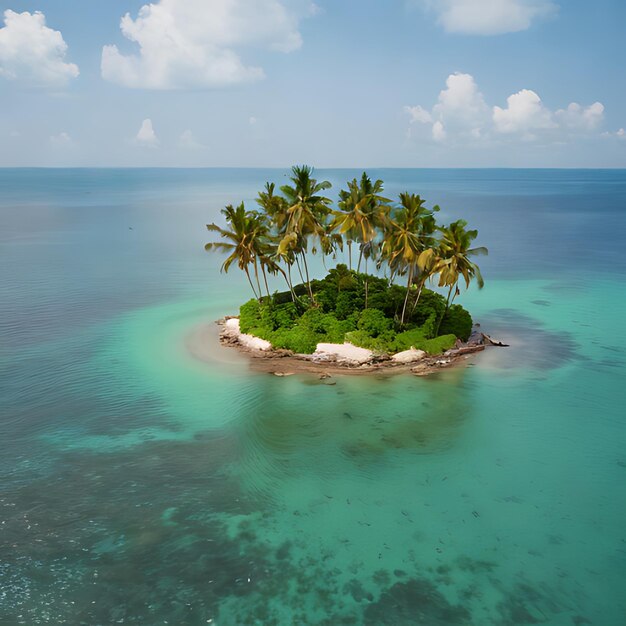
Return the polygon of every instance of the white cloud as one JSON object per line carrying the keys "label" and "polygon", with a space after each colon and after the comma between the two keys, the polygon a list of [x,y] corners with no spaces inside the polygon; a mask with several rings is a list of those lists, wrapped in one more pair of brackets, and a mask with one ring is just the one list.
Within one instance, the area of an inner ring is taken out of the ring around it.
{"label": "white cloud", "polygon": [[403,107],[409,118],[409,135],[427,136],[425,131],[420,132],[420,128],[430,127],[430,138],[437,142],[482,142],[500,138],[521,139],[531,141],[539,138],[560,143],[574,136],[598,134],[604,120],[604,106],[598,101],[586,107],[572,102],[566,107],[553,112],[542,101],[537,93],[528,89],[523,89],[507,98],[507,107],[488,106],[473,77],[468,74],[456,73],[447,77],[445,89],[440,92],[437,102],[430,111],[419,105]]}
{"label": "white cloud", "polygon": [[31,13],[27,12],[17,13],[7,9],[4,13],[4,27],[0,28],[0,77],[42,87],[61,87],[79,75],[78,65],[64,61],[68,47],[60,32],[47,27],[45,15],[40,12]]}
{"label": "white cloud", "polygon": [[472,76],[468,74],[456,73],[448,76],[445,89],[440,92],[437,103],[430,112],[419,105],[415,106],[405,106],[404,110],[410,117],[410,124],[431,124],[431,135],[437,141],[443,141],[448,135],[448,131],[455,135],[467,135],[475,136],[480,133],[482,127],[489,121],[489,110]]}
{"label": "white cloud", "polygon": [[143,120],[142,124],[135,138],[135,142],[139,145],[149,147],[158,147],[159,141],[153,127],[152,122],[150,118]]}
{"label": "white cloud", "polygon": [[432,127],[432,136],[435,141],[440,142],[445,141],[447,135],[443,125],[440,120],[436,120]]}
{"label": "white cloud", "polygon": [[534,20],[554,14],[558,10],[558,6],[550,0],[422,0],[422,4],[435,13],[438,21],[447,32],[477,35],[495,35],[526,30],[530,27]]}
{"label": "white cloud", "polygon": [[432,117],[430,113],[420,106],[418,105],[416,106],[405,106],[404,108],[405,112],[409,114],[411,123],[432,123]]}
{"label": "white cloud", "polygon": [[523,89],[507,98],[507,108],[493,106],[493,120],[496,131],[503,134],[520,133],[526,135],[530,135],[535,131],[553,128],[557,125],[552,119],[552,114],[543,104],[539,96],[533,90]]}
{"label": "white cloud", "polygon": [[574,102],[569,104],[567,108],[557,110],[555,114],[560,122],[564,125],[575,130],[595,130],[603,122],[604,107],[600,102],[596,102],[586,108]]}
{"label": "white cloud", "polygon": [[620,128],[616,133],[617,137],[623,140],[626,140],[626,132],[624,128]]}
{"label": "white cloud", "polygon": [[258,121],[256,117],[252,116],[250,116],[248,121],[251,126],[252,126],[256,125]]}
{"label": "white cloud", "polygon": [[433,108],[433,117],[438,118],[448,127],[453,126],[460,130],[473,129],[484,124],[488,115],[488,108],[480,91],[471,75],[462,73],[456,73],[449,76],[446,81],[446,88],[440,92],[437,105]]}
{"label": "white cloud", "polygon": [[123,55],[114,44],[103,47],[101,65],[102,75],[104,79],[132,88],[169,89],[216,87],[258,80],[265,76],[262,67],[247,64],[240,58],[239,50],[254,48],[268,49],[286,53],[298,49],[302,44],[302,38],[298,28],[300,19],[315,13],[315,5],[309,0],[256,0],[250,3],[239,0],[160,0],[141,8],[135,20],[127,13],[120,22],[123,36],[139,45],[139,54]]}

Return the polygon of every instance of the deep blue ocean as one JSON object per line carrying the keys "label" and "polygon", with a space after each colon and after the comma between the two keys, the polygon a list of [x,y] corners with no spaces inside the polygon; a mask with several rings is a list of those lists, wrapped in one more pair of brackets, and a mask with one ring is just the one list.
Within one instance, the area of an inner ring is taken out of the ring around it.
{"label": "deep blue ocean", "polygon": [[[276,377],[251,371],[244,357],[217,345],[214,322],[250,297],[245,275],[219,273],[220,258],[205,253],[206,223],[218,220],[224,204],[252,200],[267,180],[284,183],[287,170],[0,169],[0,625],[22,624],[317,625],[624,626],[626,612],[626,170],[368,170],[385,181],[388,198],[408,189],[441,206],[440,221],[467,219],[491,254],[479,262],[487,285],[458,297],[487,333],[512,345],[488,350],[458,368],[427,377],[336,377],[332,386],[311,376]],[[317,177],[333,182],[332,198],[359,170],[317,170]]]}

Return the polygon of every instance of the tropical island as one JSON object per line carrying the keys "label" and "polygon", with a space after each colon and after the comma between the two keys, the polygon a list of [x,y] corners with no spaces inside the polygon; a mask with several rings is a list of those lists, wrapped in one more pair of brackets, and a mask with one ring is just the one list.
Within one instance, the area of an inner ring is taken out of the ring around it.
{"label": "tropical island", "polygon": [[[239,316],[221,319],[221,343],[236,346],[259,357],[305,362],[307,367],[288,365],[295,371],[315,371],[316,365],[372,370],[393,367],[410,367],[417,375],[454,363],[489,344],[501,345],[474,329],[472,317],[455,299],[461,294],[459,283],[468,287],[473,280],[482,289],[484,282],[474,257],[488,254],[486,247],[472,247],[479,232],[467,229],[467,222],[461,219],[444,226],[437,222],[438,205],[428,209],[419,194],[402,192],[396,203],[383,195],[383,180],[372,181],[366,172],[340,190],[336,209],[325,193],[332,183],[315,179],[310,166],[293,166],[288,183],[277,189],[275,183],[267,183],[256,199],[257,208],[249,211],[242,201],[238,206],[228,205],[222,211],[227,227],[211,223],[206,228],[220,235],[221,241],[207,243],[204,249],[227,254],[221,269],[225,273],[235,264],[246,276],[254,297],[240,307]],[[328,259],[336,260],[339,253],[347,254],[347,263],[337,264],[322,280],[310,277],[310,255],[321,255],[325,268]],[[286,290],[270,292],[267,275],[278,277],[285,283]],[[435,283],[444,293],[426,287]]]}

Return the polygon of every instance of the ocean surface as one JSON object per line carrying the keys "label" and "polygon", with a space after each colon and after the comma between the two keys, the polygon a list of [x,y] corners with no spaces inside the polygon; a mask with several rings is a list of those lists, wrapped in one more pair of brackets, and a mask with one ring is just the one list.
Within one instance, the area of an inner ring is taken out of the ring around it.
{"label": "ocean surface", "polygon": [[[546,170],[370,170],[371,176],[384,178],[388,196],[409,189],[440,205],[443,221],[464,218],[480,230],[479,244],[489,246],[490,256],[480,262],[487,286],[460,295],[484,330],[512,347],[490,349],[463,367],[427,377],[338,377],[329,382],[306,376],[283,378],[251,372],[242,356],[210,343],[205,362],[190,354],[191,336],[250,297],[249,286],[236,270],[222,276],[219,257],[204,253],[205,223],[217,220],[224,204],[253,199],[266,180],[284,181],[283,170],[17,170],[0,170],[0,624],[283,625],[477,625],[624,626],[626,612],[626,171]],[[318,170],[338,188],[360,171]]]}

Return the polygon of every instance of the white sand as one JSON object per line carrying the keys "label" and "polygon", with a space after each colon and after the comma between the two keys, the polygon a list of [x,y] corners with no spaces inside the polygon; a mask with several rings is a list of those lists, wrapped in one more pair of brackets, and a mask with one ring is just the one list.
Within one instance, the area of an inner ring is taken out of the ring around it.
{"label": "white sand", "polygon": [[225,321],[225,334],[237,339],[244,347],[253,350],[267,351],[273,348],[270,342],[254,336],[240,332],[239,318],[231,318]]}
{"label": "white sand", "polygon": [[240,322],[238,318],[230,318],[226,320],[225,325],[225,329],[229,331],[231,331],[237,334],[237,335],[240,334]]}
{"label": "white sand", "polygon": [[427,353],[421,350],[411,348],[411,349],[401,352],[395,354],[390,358],[394,361],[398,363],[410,363],[419,361],[426,357]]}
{"label": "white sand", "polygon": [[372,351],[352,345],[346,341],[344,344],[320,343],[317,345],[316,350],[312,356],[312,359],[317,361],[330,360],[335,360],[339,362],[348,362],[358,364],[362,364],[371,361],[373,355]]}

